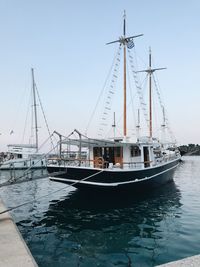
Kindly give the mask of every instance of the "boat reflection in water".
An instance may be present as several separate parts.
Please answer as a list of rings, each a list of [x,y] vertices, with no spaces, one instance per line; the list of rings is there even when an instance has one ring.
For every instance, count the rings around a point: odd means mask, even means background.
[[[24,170],[11,169],[9,170],[2,170],[0,173],[0,186],[6,184],[6,185],[29,181],[34,180],[40,179],[48,176],[46,169],[42,168],[33,169],[31,168],[24,171]]]
[[[171,182],[158,191],[135,197],[132,196],[118,195],[118,199],[114,198],[113,199],[106,195],[100,198],[90,198],[91,196],[81,191],[76,190],[70,193],[65,199],[58,201],[52,201],[49,206],[48,210],[40,220],[34,223],[30,229],[27,240],[31,239],[30,244],[30,248],[38,263],[42,266],[46,266],[50,263],[58,264],[57,266],[89,266],[106,266],[151,266],[163,252],[163,244],[168,248],[174,240],[174,230],[170,223],[180,212],[180,193],[175,184]],[[43,256],[48,254],[48,261]],[[38,255],[38,245],[40,250],[40,255]],[[172,241],[169,239],[173,235]]]

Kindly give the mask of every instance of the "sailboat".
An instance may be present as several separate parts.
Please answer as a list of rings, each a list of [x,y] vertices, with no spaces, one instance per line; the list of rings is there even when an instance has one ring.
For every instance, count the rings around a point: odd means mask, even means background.
[[[36,92],[34,74],[34,70],[32,67],[31,71],[32,77],[32,84],[33,106],[34,118],[35,140],[35,144],[9,144],[8,147],[8,152],[7,152],[5,157],[3,157],[1,162],[0,163],[0,170],[7,170],[24,169],[28,169],[45,168],[46,166],[46,161],[43,155],[39,153],[38,152],[39,147],[38,136],[38,124],[37,113]]]
[[[126,108],[127,110],[126,97],[126,51],[136,37],[142,36],[142,34],[126,37],[126,18],[124,15],[123,28],[123,36],[116,40],[107,44],[118,43],[123,48],[124,74],[124,83],[123,124],[123,138],[103,139],[89,138],[81,133],[77,130],[72,131],[78,135],[78,139],[69,137],[62,140],[61,135],[59,140],[60,148],[64,143],[70,147],[77,148],[76,153],[68,151],[67,155],[60,153],[60,160],[57,162],[51,162],[46,166],[51,180],[57,182],[68,184],[82,190],[97,191],[103,192],[108,191],[126,192],[128,190],[133,190],[148,189],[167,183],[173,179],[173,173],[178,165],[180,160],[180,154],[178,149],[175,144],[171,145],[163,144],[157,139],[153,137],[152,122],[152,74],[156,71],[164,68],[153,69],[151,65],[151,50],[149,53],[149,66],[145,71],[149,77],[149,133],[147,137],[139,137],[136,142],[130,142],[127,133]]]

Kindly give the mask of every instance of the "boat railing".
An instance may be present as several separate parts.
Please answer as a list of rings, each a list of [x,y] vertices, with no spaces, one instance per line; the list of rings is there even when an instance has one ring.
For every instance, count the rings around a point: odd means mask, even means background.
[[[92,160],[83,159],[79,159],[71,158],[73,159],[59,158],[51,158],[53,159],[48,159],[48,163],[49,165],[64,166],[65,167],[70,166],[83,166],[87,167],[91,165],[89,164],[94,161]]]
[[[169,153],[166,153],[162,154],[162,156],[158,157],[155,158],[155,160],[154,165],[158,165],[163,163],[166,162],[173,160],[174,160],[180,157],[180,154],[178,153],[174,153],[170,154],[172,153],[167,154]]]
[[[104,169],[132,169],[137,169],[142,167],[140,166],[148,167],[152,165],[153,164],[154,166],[157,165],[161,164],[162,162],[166,162],[170,161],[180,156],[175,153],[173,154],[165,154],[161,157],[157,158],[156,161],[137,161],[123,162],[114,164],[111,162],[104,160],[102,156],[96,159],[87,159],[83,158],[79,159],[80,158],[72,159],[61,158],[57,157],[58,158],[52,158],[48,159],[48,165],[65,166],[63,167],[72,166],[93,167]]]
[[[125,162],[113,164],[114,163],[105,160],[101,157],[98,158],[94,160],[84,159],[70,159],[56,158],[48,159],[48,164],[58,166],[65,166],[63,167],[71,166],[94,167],[104,169],[136,169],[142,166],[147,166],[151,164],[152,162],[153,161],[148,161],[132,162],[134,161],[129,162]]]
[[[172,154],[167,154],[163,156],[163,161],[165,162],[170,161],[177,158],[178,156],[179,158],[179,154],[174,153]]]
[[[132,169],[136,169],[142,166],[148,166],[149,164],[149,167],[152,162],[153,161],[139,161],[135,162],[131,161],[132,162],[123,162],[124,169],[125,168]]]

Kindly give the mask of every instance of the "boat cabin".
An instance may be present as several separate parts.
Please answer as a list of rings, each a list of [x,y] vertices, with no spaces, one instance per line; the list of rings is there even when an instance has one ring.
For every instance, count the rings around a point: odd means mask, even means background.
[[[8,147],[8,152],[7,154],[9,155],[10,159],[28,159],[30,155],[36,154],[36,146],[31,145],[27,144],[22,145],[22,144],[19,145],[15,144],[9,144]]]
[[[141,142],[135,143],[124,142],[123,140],[113,140],[115,141],[107,140],[91,139],[70,139],[62,143],[68,144],[68,153],[69,155],[72,147],[74,157],[70,159],[71,158],[62,157],[62,160],[66,160],[68,165],[73,162],[79,162],[79,166],[92,167],[92,168],[129,169],[137,169],[150,167],[154,165],[159,162],[158,159],[163,157],[160,146],[159,142],[152,141],[150,144],[149,140],[142,140]],[[75,154],[75,147],[77,148]]]

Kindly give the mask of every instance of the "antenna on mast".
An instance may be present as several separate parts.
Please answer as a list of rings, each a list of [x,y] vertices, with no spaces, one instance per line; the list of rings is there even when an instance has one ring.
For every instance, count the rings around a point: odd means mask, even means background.
[[[136,126],[137,132],[137,141],[139,141],[140,133],[140,111],[138,108],[138,115],[137,113],[138,117],[138,121]]]
[[[115,134],[116,126],[115,115],[115,111],[114,113],[114,117],[113,120],[114,118],[113,123],[112,127],[113,127],[114,138],[115,140]]]
[[[163,120],[163,124],[161,126],[164,128],[166,125],[166,119],[164,106],[162,106]]]
[[[124,37],[126,36],[126,11],[124,9],[124,14],[123,19],[124,17],[124,22],[123,27],[124,25],[123,29]]]
[[[162,130],[162,142],[165,143],[166,139],[166,130],[165,132],[166,128],[166,119],[164,106],[162,106],[163,120],[163,122],[161,126]]]

